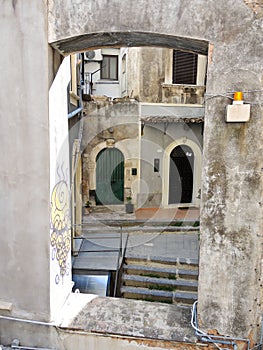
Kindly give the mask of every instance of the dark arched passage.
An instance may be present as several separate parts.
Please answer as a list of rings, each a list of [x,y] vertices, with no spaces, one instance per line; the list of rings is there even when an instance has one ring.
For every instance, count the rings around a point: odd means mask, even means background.
[[[185,145],[180,145],[173,149],[170,155],[170,162],[169,185],[169,204],[188,203],[192,203],[193,187],[193,176],[194,158],[194,154],[192,150],[189,146]]]

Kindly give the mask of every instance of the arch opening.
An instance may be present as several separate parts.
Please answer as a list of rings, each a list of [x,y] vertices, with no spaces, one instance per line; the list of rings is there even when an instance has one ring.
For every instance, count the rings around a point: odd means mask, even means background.
[[[208,49],[208,41],[193,38],[176,36],[160,33],[146,32],[130,31],[128,32],[112,32],[90,33],[63,39],[50,43],[54,49],[58,50],[61,54],[66,55],[72,53],[108,47],[137,47],[150,46],[159,47],[176,48],[180,50],[188,51],[203,55],[207,55]]]

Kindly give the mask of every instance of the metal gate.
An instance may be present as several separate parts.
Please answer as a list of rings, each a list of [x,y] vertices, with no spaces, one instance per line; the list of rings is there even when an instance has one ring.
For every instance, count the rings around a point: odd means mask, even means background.
[[[111,204],[122,204],[124,199],[124,158],[122,152],[115,148],[105,148],[97,154],[96,163],[96,204],[102,205]]]

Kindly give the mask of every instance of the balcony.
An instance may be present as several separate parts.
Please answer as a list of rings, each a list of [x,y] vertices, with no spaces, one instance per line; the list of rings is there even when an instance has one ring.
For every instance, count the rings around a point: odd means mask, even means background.
[[[205,86],[190,85],[178,84],[168,84],[164,83],[163,85],[162,83],[162,102],[164,103],[179,104],[195,104],[202,105],[204,104],[204,100]]]

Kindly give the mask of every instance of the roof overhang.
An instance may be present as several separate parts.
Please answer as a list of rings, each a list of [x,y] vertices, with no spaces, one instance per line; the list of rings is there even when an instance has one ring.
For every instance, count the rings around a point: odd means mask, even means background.
[[[180,122],[187,123],[202,123],[204,120],[204,107],[199,105],[193,106],[195,105],[181,105],[159,104],[141,104],[141,121],[147,123],[155,124],[158,123],[176,123]]]

